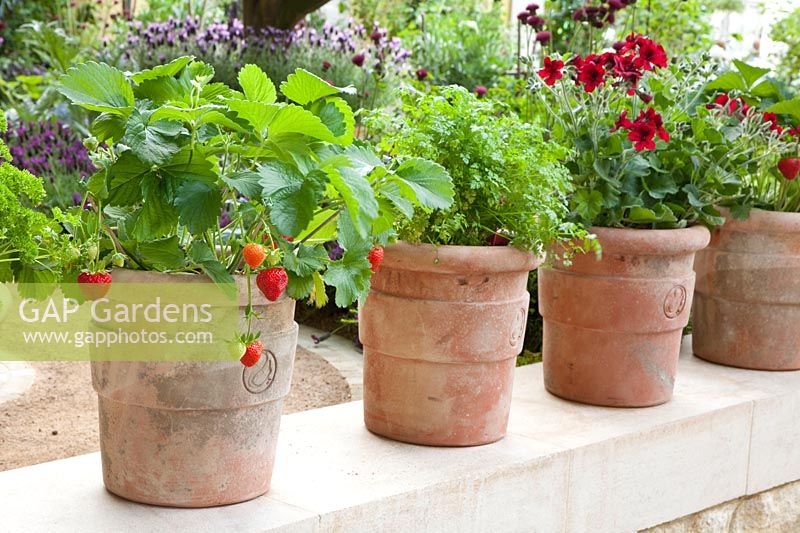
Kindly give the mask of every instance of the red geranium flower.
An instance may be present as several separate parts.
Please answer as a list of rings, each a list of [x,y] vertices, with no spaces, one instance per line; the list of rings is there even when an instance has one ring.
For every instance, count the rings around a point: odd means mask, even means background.
[[[667,142],[670,140],[669,133],[664,129],[661,115],[652,108],[649,108],[645,111],[641,112],[637,120],[642,120],[654,127],[659,138]]]
[[[595,62],[588,60],[584,62],[579,69],[578,74],[578,81],[584,84],[584,90],[588,93],[593,92],[596,88],[604,83],[606,71],[602,66],[595,63]]]
[[[553,86],[555,82],[563,77],[563,73],[562,70],[564,66],[564,62],[560,60],[552,60],[548,56],[544,60],[544,67],[538,71],[539,76],[543,79],[546,85]]]
[[[616,122],[614,128],[609,132],[613,133],[621,129],[625,129],[630,130],[633,126],[633,122],[627,118],[627,110],[623,110],[619,118]]]
[[[763,115],[764,121],[771,123],[770,130],[778,133],[778,135],[782,135],[783,129],[778,123],[778,118],[776,114],[771,112],[764,112]]]
[[[653,41],[645,38],[640,38],[638,42],[638,61],[645,70],[651,70],[655,67],[666,68],[668,60],[664,48]]]
[[[638,121],[634,123],[632,128],[628,135],[628,140],[635,142],[634,147],[636,151],[649,150],[653,150],[656,146],[654,140],[653,141],[656,132],[655,128],[651,125],[647,123]]]

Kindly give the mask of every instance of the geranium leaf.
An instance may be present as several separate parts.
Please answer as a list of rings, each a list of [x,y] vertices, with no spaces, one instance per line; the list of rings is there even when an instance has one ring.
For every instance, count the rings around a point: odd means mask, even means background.
[[[94,62],[87,62],[70,68],[61,78],[58,90],[73,103],[87,109],[94,111],[105,112],[127,116],[130,112],[134,103],[133,91],[129,82],[121,71],[106,64]]]
[[[241,69],[238,75],[238,81],[243,90],[244,94],[246,100],[258,102],[266,104],[273,104],[276,100],[276,90],[274,84],[266,74],[256,65],[252,64],[248,64]]]
[[[733,62],[737,69],[744,79],[748,88],[752,87],[755,83],[771,71],[768,69],[749,65],[739,60],[734,59]]]

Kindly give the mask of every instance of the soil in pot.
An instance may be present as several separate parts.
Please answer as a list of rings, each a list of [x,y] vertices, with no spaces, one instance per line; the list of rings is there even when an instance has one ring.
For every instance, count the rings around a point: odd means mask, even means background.
[[[695,278],[692,266],[695,252],[708,244],[709,234],[707,228],[698,226],[686,229],[650,230],[592,228],[603,248],[602,260],[592,255],[577,256],[570,267],[559,265],[539,269],[539,308],[544,320],[543,349],[544,380],[547,391],[566,399],[596,405],[624,407],[652,406],[668,401],[672,396],[683,328],[688,324]]]

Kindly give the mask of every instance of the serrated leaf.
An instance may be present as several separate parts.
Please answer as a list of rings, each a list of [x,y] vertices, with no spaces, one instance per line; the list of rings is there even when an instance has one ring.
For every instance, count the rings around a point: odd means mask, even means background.
[[[255,172],[247,171],[238,173],[232,176],[223,176],[222,179],[227,185],[241,194],[249,198],[260,198],[262,195],[262,188],[259,183],[261,176]]]
[[[355,94],[355,88],[351,87],[340,88],[333,86],[317,76],[301,68],[297,68],[294,73],[290,74],[280,87],[281,92],[285,97],[294,102],[301,105],[305,105],[325,97],[335,95],[343,92],[349,94]]]
[[[164,183],[152,174],[148,174],[142,185],[144,200],[142,207],[138,212],[131,234],[135,238],[140,241],[147,241],[157,239],[172,234],[177,226],[178,217],[177,210],[168,201]]]
[[[366,237],[359,234],[349,216],[344,216],[340,214],[337,221],[337,239],[341,247],[353,254],[365,256],[373,246],[372,241]]]
[[[164,77],[159,79],[146,80],[134,88],[134,93],[137,99],[150,101],[155,105],[162,105],[167,103],[184,99],[185,95],[182,86],[175,78]]]
[[[180,223],[186,226],[189,231],[194,234],[199,234],[217,226],[222,206],[222,197],[218,188],[212,184],[201,181],[186,181],[178,187],[174,203],[178,210]]]
[[[451,178],[445,169],[439,164],[420,158],[413,158],[405,161],[399,165],[393,174],[394,179],[411,188],[415,193],[417,202],[423,206],[432,209],[448,209],[452,204],[454,192]]]
[[[284,254],[284,267],[289,271],[299,276],[304,277],[309,276],[314,272],[322,270],[327,259],[327,253],[323,247],[319,246],[308,246],[304,244],[300,244],[295,250]]]
[[[340,98],[335,97],[333,98],[327,98],[315,112],[322,122],[333,134],[341,145],[349,145],[354,141],[355,123],[355,119],[354,114],[347,102]]]
[[[327,173],[331,183],[344,201],[351,219],[360,235],[364,237],[369,234],[372,222],[378,215],[378,204],[373,190],[369,181],[352,168],[343,167],[339,169],[332,169]]]
[[[159,173],[171,181],[171,184],[175,187],[179,186],[184,180],[193,180],[202,181],[211,184],[215,183],[217,179],[217,168],[216,164],[209,160],[198,150],[192,151],[191,146],[184,146],[166,165],[159,167]]]
[[[364,255],[347,251],[340,260],[332,262],[328,267],[323,278],[325,283],[335,288],[335,304],[340,307],[348,307],[368,292],[371,275],[370,263]]]
[[[263,188],[262,197],[270,208],[270,219],[283,234],[295,236],[304,231],[312,219],[320,196],[324,191],[325,185],[320,179],[310,175],[305,177],[294,167],[282,161],[270,161],[259,167],[258,173],[261,177],[260,184]]]
[[[90,177],[87,181],[86,190],[96,199],[104,200],[108,197],[107,178],[106,171],[101,169]]]
[[[314,287],[314,280],[312,276],[299,276],[291,271],[287,271],[288,282],[286,290],[288,296],[297,300],[303,299],[310,295]]]
[[[194,56],[181,56],[167,63],[129,75],[131,79],[134,83],[139,84],[145,81],[152,80],[163,77],[173,77],[176,75],[194,59]]]
[[[268,104],[243,100],[231,99],[226,101],[228,107],[238,115],[242,119],[251,125],[253,129],[259,136],[263,137],[268,126],[283,106],[276,104]]]
[[[224,106],[217,104],[205,104],[197,107],[193,107],[177,102],[171,102],[171,105],[163,105],[156,109],[150,118],[151,121],[164,120],[171,120],[185,123],[198,121],[205,115],[210,112],[215,111],[224,110]]]
[[[154,122],[148,122],[152,112],[147,111],[141,112],[134,108],[126,124],[126,132],[120,141],[129,147],[142,162],[151,165],[162,165],[181,149],[175,137],[182,131],[183,127],[180,123],[166,120],[158,120]]]
[[[269,139],[279,142],[278,137],[289,134],[299,134],[304,135],[327,142],[335,143],[339,142],[334,135],[323,123],[320,118],[304,108],[290,104],[279,110],[269,124],[267,133]]]
[[[313,288],[309,298],[311,302],[319,309],[323,308],[327,305],[328,299],[327,293],[323,279],[319,272],[314,272],[312,276],[313,280]]]
[[[124,135],[126,122],[124,117],[120,115],[111,113],[102,113],[93,121],[90,128],[92,135],[96,138],[98,142],[113,141],[119,141]]]
[[[148,266],[160,271],[171,270],[178,270],[184,267],[186,263],[185,255],[180,246],[180,242],[178,237],[174,235],[173,236],[163,239],[140,243],[137,247],[137,254]]]
[[[267,75],[256,64],[248,64],[241,69],[238,75],[238,81],[243,90],[244,94],[246,100],[258,102],[266,104],[273,104],[276,100],[276,90],[274,84]]]
[[[125,206],[137,204],[142,201],[142,179],[151,172],[150,167],[142,162],[129,150],[120,155],[116,162],[108,168],[108,201],[110,205]]]
[[[237,294],[237,289],[234,278],[216,258],[208,245],[201,241],[196,240],[192,242],[189,254],[192,262],[201,267],[204,273],[224,291],[225,295],[231,298],[235,298]]]
[[[133,91],[129,82],[121,71],[107,64],[94,62],[88,62],[70,68],[65,75],[61,77],[58,90],[75,105],[94,111],[105,112],[127,116],[130,112],[134,103]]]

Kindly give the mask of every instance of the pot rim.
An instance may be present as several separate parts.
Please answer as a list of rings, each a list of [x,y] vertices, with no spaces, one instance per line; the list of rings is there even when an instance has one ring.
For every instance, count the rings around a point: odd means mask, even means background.
[[[726,220],[725,224],[719,227],[729,231],[776,233],[800,233],[800,213],[773,211],[755,208],[751,210],[747,219],[743,220],[734,219],[731,215],[729,209],[720,206],[719,211],[725,216]]]
[[[637,255],[666,256],[693,253],[706,247],[710,241],[710,232],[705,226],[695,225],[687,228],[667,229],[644,229],[593,227],[589,228],[589,232],[596,235],[604,253],[619,253]]]
[[[125,268],[115,267],[111,271],[113,282],[120,283],[215,283],[212,279],[203,273],[181,272],[162,272],[146,270],[137,270]],[[267,299],[256,286],[256,274],[251,274],[252,305],[264,306],[276,304],[290,298],[285,292],[274,302]],[[240,274],[234,274],[233,277],[237,286],[240,306],[247,306],[247,276]],[[121,274],[122,279],[116,275]]]
[[[528,272],[533,270],[544,261],[544,253],[540,256],[509,246],[480,246],[417,244],[404,241],[398,241],[386,247],[383,265],[398,270],[423,272],[463,274],[513,272]]]

